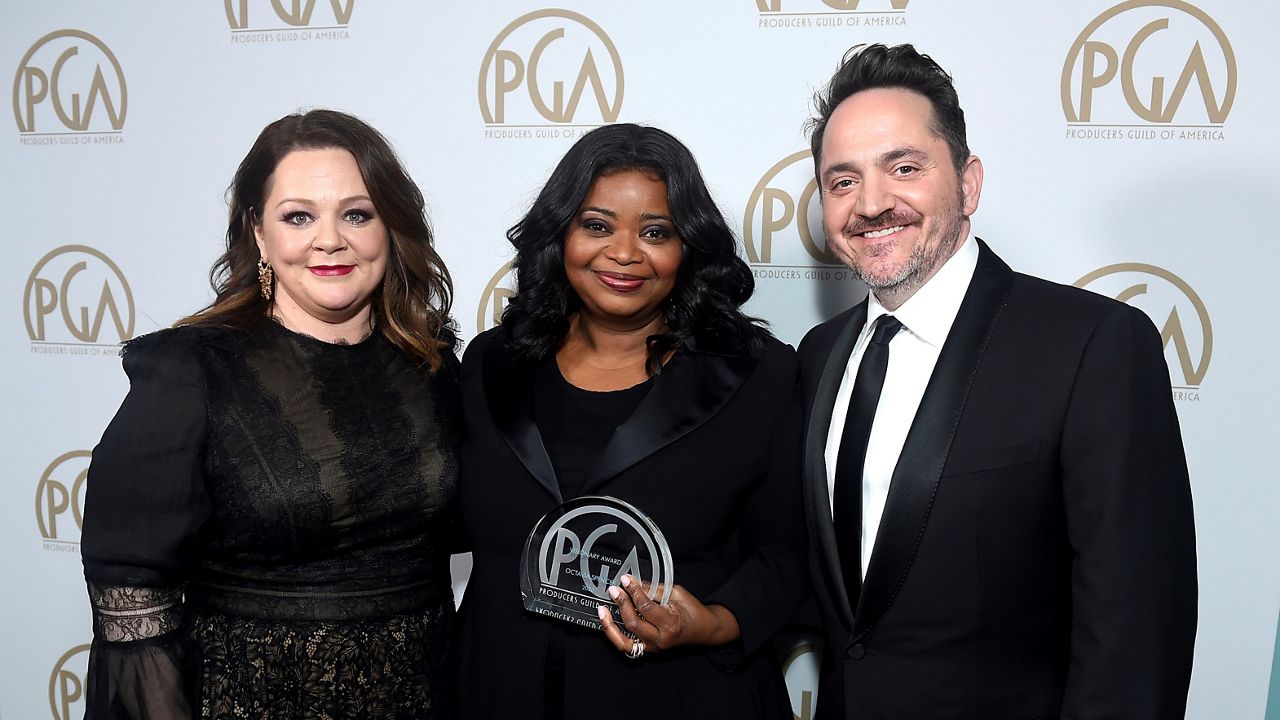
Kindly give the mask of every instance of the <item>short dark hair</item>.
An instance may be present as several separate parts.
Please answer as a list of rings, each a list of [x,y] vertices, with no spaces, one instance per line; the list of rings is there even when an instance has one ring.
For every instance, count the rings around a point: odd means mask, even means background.
[[[265,126],[238,168],[228,191],[229,213],[225,253],[215,262],[209,277],[216,296],[212,304],[194,315],[179,320],[177,324],[215,324],[244,330],[268,317],[272,301],[260,296],[257,266],[259,255],[253,227],[259,223],[276,167],[284,157],[295,150],[340,149],[353,154],[373,204],[389,231],[389,256],[385,275],[373,298],[372,309],[376,328],[403,352],[436,370],[441,366],[443,352],[453,351],[455,339],[449,314],[452,298],[452,280],[435,247],[422,193],[402,165],[387,139],[370,125],[349,114],[324,108],[287,115]]]
[[[919,93],[931,103],[933,117],[931,130],[948,144],[956,172],[961,172],[969,156],[964,116],[950,75],[928,56],[920,54],[910,43],[890,47],[882,44],[852,47],[842,59],[839,67],[825,88],[818,92],[814,99],[816,114],[808,123],[811,134],[811,147],[816,174],[820,174],[821,148],[826,126],[835,109],[846,99],[861,91],[879,88],[897,88]]]
[[[754,278],[748,265],[738,256],[736,240],[710,194],[693,155],[677,138],[657,128],[624,123],[602,126],[586,134],[573,145],[557,165],[525,216],[506,234],[516,251],[517,292],[503,312],[502,323],[509,351],[520,361],[538,362],[555,353],[567,335],[572,314],[580,308],[580,301],[570,285],[564,266],[564,243],[571,224],[597,177],[633,170],[649,173],[664,182],[673,224],[683,243],[683,253],[674,288],[663,306],[668,332],[650,337],[647,367],[650,374],[660,373],[663,355],[693,336],[701,342],[730,351],[756,352],[764,333],[759,321],[739,311],[754,291]]]

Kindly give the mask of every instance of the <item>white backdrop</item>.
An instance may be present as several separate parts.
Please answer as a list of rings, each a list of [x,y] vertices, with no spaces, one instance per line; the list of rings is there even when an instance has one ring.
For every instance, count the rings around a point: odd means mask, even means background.
[[[78,513],[88,455],[128,387],[116,356],[119,341],[166,326],[210,300],[206,274],[223,241],[225,185],[262,125],[298,108],[332,107],[356,113],[389,135],[427,196],[441,251],[456,281],[455,315],[467,339],[488,323],[510,293],[504,230],[517,220],[572,139],[604,121],[660,124],[691,146],[759,278],[751,309],[789,343],[857,298],[860,289],[824,253],[802,127],[812,94],[852,44],[913,42],[953,73],[987,179],[974,230],[1017,269],[1119,297],[1147,311],[1163,332],[1192,475],[1199,543],[1201,614],[1188,716],[1203,719],[1280,717],[1280,687],[1271,687],[1280,607],[1280,487],[1266,458],[1277,442],[1276,327],[1270,272],[1280,260],[1270,218],[1280,204],[1277,79],[1279,6],[1257,0],[1081,0],[1073,3],[917,0],[759,0],[537,3],[518,1],[479,4],[389,0],[207,0],[201,3],[10,0],[0,26],[0,78],[12,74],[12,122],[0,122],[0,196],[8,203],[0,293],[6,470],[0,489],[0,555],[7,589],[0,594],[0,718],[79,718],[89,619],[78,555]],[[803,654],[789,672],[797,717],[809,717],[813,679]]]

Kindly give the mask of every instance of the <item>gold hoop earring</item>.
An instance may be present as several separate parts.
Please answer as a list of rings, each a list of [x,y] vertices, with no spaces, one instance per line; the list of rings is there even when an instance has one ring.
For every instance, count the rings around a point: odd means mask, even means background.
[[[263,258],[260,258],[257,264],[258,279],[260,287],[260,295],[266,300],[271,300],[273,292],[273,270],[269,263]]]

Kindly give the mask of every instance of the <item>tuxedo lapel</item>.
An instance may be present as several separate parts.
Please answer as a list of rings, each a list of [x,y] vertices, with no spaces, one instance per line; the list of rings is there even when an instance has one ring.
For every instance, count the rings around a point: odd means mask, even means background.
[[[817,544],[813,551],[817,553],[822,570],[819,574],[833,605],[840,614],[845,629],[849,630],[853,624],[852,602],[848,596],[842,573],[831,508],[825,452],[836,397],[857,338],[866,321],[868,304],[864,301],[850,310],[844,318],[836,321],[841,325],[826,358],[815,386],[804,439],[805,494]]]
[[[853,627],[854,640],[863,637],[890,606],[907,576],[921,541],[950,447],[975,375],[992,332],[1007,301],[1013,278],[1011,270],[980,239],[978,265],[921,401],[894,470],[875,545],[866,573]]]
[[[490,410],[496,426],[513,452],[534,478],[559,502],[563,501],[554,469],[533,417],[533,368],[527,364],[515,365],[507,361],[499,337],[484,348],[483,369],[483,385]]]
[[[630,417],[617,427],[613,435],[592,466],[583,488],[584,495],[599,492],[601,485],[633,465],[702,425],[726,405],[749,376],[757,362],[756,358],[698,351],[691,342],[691,349],[678,351],[655,379],[652,389]]]

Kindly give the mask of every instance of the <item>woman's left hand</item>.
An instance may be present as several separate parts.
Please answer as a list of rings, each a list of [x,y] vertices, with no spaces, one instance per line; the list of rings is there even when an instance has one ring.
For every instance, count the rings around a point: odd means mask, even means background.
[[[673,587],[669,602],[663,606],[648,596],[645,584],[626,574],[620,579],[622,587],[611,586],[608,592],[618,607],[625,627],[639,639],[639,644],[626,636],[614,622],[612,614],[606,606],[599,606],[598,611],[606,636],[618,650],[632,657],[685,645],[715,646],[730,642],[740,637],[740,629],[734,614],[722,605],[705,605],[679,585]]]

